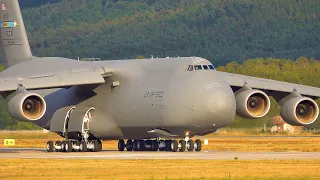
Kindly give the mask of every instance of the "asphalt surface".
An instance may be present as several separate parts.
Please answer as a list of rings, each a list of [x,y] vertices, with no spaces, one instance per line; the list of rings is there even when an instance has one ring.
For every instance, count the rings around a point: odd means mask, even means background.
[[[21,149],[13,148],[14,149],[6,148],[2,148],[0,151],[0,159],[7,158],[45,159],[178,159],[201,160],[234,160],[235,158],[239,160],[279,160],[302,159],[320,159],[320,152],[224,152],[214,151],[192,152],[127,152],[109,151],[105,150],[101,152],[89,152],[85,153],[75,152],[68,153],[58,152],[49,153],[42,149],[20,148]]]

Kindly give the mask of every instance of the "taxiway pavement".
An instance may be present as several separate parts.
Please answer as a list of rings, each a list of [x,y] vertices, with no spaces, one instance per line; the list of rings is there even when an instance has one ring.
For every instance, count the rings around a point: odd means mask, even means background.
[[[46,149],[19,148],[21,149],[13,148],[2,148],[0,151],[0,159],[9,158],[44,159],[178,159],[201,160],[234,160],[235,158],[239,160],[277,160],[306,159],[320,159],[320,152],[226,152],[214,151],[192,152],[125,152],[111,151],[105,150],[101,152],[88,152],[84,153],[76,152],[67,153],[63,152],[55,152],[49,153],[44,150]]]

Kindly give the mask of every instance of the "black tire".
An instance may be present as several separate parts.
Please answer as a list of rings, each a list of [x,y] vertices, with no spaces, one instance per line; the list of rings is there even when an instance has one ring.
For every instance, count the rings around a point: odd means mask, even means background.
[[[144,149],[142,150],[147,151],[153,151],[153,140],[145,140],[144,143]]]
[[[98,152],[99,150],[99,146],[100,146],[97,140],[93,140],[92,142],[93,146],[92,152]]]
[[[152,143],[152,151],[158,151],[159,149],[159,142],[157,140],[153,140]]]
[[[73,148],[73,142],[71,141],[66,141],[65,148],[65,152],[72,152]]]
[[[125,145],[124,140],[119,140],[118,143],[118,150],[120,151],[124,151],[125,147]]]
[[[68,141],[62,141],[61,146],[61,152],[66,152],[66,147],[65,149],[67,142]]]
[[[180,146],[179,151],[181,152],[185,152],[186,148],[186,141],[184,140],[180,140],[179,142]]]
[[[196,146],[195,151],[200,152],[202,148],[202,144],[201,140],[197,139],[195,142]]]
[[[163,144],[167,145],[166,144],[164,140],[160,140],[159,143],[159,151],[165,151],[166,150],[166,146],[163,146]],[[161,146],[161,147],[160,148],[160,146]]]
[[[171,146],[172,140],[165,140],[166,147],[166,151],[171,152],[172,151],[172,147]]]
[[[87,143],[85,141],[81,141],[80,143],[79,150],[81,152],[87,152],[88,148],[87,150]]]
[[[178,141],[176,140],[172,140],[171,142],[171,146],[172,152],[177,152],[178,150]]]
[[[144,149],[144,140],[138,140],[137,143],[137,151],[143,151]]]
[[[191,140],[188,140],[187,145],[187,150],[190,152],[194,151],[194,144],[193,140],[189,139]]]
[[[54,150],[54,146],[52,141],[48,141],[46,146],[47,152],[53,152]]]
[[[134,151],[138,151],[137,148],[137,146],[138,140],[134,140],[133,143],[133,149]]]
[[[60,147],[59,148],[55,148],[56,153],[57,152],[61,152],[62,151],[61,146],[62,146],[62,142],[60,141],[56,141],[55,144],[56,147]]]
[[[132,151],[133,149],[133,141],[129,139],[128,141],[127,139],[126,147],[127,151]]]
[[[72,150],[74,151],[72,152],[79,152],[80,150],[79,146],[80,148],[80,141],[75,141],[73,142],[74,144],[77,148]]]
[[[97,140],[98,142],[98,152],[102,151],[102,141],[101,140]]]

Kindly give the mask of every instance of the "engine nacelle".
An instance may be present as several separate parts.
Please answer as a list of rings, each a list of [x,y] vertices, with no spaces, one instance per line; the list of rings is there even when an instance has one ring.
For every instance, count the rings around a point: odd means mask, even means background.
[[[291,125],[300,126],[308,125],[313,123],[317,119],[319,114],[319,110],[318,106],[315,101],[310,98],[301,96],[299,97],[291,98],[281,105],[281,115],[284,121]]]
[[[240,117],[256,118],[260,118],[264,116],[269,112],[270,108],[270,100],[268,96],[263,91],[251,89],[252,88],[245,88],[241,89],[235,93],[236,99],[236,105],[237,115],[242,116]]]
[[[38,120],[42,118],[46,111],[46,103],[44,99],[41,96],[36,93],[30,92],[22,92],[24,93],[19,93],[9,99],[8,104],[8,111],[11,116],[15,119],[21,121],[34,121]]]

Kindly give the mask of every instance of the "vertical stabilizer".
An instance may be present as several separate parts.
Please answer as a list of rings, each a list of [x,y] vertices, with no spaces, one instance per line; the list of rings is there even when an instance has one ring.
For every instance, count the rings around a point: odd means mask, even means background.
[[[0,0],[0,34],[2,51],[4,55],[4,62],[5,68],[7,68],[20,63],[29,59],[33,58],[30,48],[29,43],[26,32],[19,5],[18,0]]]

